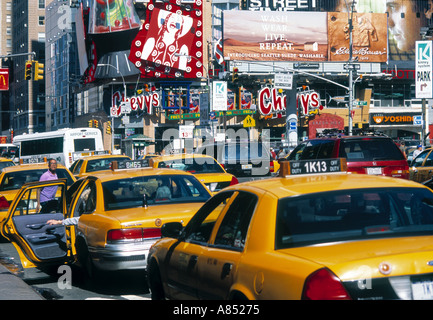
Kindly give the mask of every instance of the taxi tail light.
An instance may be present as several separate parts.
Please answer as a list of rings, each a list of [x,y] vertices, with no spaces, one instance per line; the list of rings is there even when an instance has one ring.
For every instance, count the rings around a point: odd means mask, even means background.
[[[156,238],[161,237],[161,232],[160,228],[130,228],[126,229],[118,229],[110,230],[107,235],[107,241],[111,242],[115,241],[130,240],[135,240],[151,238]]]
[[[351,300],[350,296],[342,284],[339,278],[329,270],[325,268],[322,268],[313,273],[306,279],[303,291],[302,298],[304,300]]]
[[[230,187],[231,185],[235,185],[239,183],[238,179],[234,176],[233,176],[230,183]]]
[[[7,200],[4,196],[1,196],[0,199],[0,210],[3,209],[8,209],[10,206],[9,202]]]
[[[274,169],[274,161],[272,160],[270,160],[270,171],[271,173],[275,172]]]

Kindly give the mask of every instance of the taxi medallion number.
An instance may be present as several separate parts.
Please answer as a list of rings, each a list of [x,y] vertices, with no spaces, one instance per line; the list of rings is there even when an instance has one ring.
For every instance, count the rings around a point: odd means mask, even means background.
[[[341,172],[341,163],[340,159],[324,159],[322,160],[310,160],[290,161],[290,174],[294,175],[295,174],[304,174],[332,172]]]

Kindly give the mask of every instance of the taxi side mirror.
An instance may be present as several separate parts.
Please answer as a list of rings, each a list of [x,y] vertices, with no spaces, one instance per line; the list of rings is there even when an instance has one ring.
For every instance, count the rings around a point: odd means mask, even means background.
[[[161,235],[164,239],[164,237],[175,238],[175,239],[179,238],[180,235],[183,228],[182,224],[179,222],[168,222],[170,223],[165,223],[161,228]]]

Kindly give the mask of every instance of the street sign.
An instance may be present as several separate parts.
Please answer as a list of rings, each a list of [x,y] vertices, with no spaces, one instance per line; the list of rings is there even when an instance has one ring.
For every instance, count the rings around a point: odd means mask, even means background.
[[[0,91],[8,91],[9,89],[9,69],[7,68],[0,68]]]
[[[227,111],[227,82],[225,81],[214,81],[212,87],[213,88],[212,93],[212,107],[210,111]]]
[[[180,125],[179,128],[179,138],[184,139],[192,139],[193,137],[193,135],[194,125]]]
[[[209,94],[207,93],[201,93],[200,96],[200,125],[203,126],[207,126],[209,123]]]
[[[293,78],[293,74],[285,73],[276,73],[275,76],[274,83],[274,87],[277,88],[281,89],[292,90]]]
[[[123,101],[120,103],[121,113],[124,114],[129,114],[131,111],[131,102],[129,101]]]
[[[422,116],[423,115],[415,115],[417,116],[413,116],[413,125],[416,126],[422,126],[423,121]]]
[[[416,41],[416,58],[415,62],[416,66],[416,75],[415,80],[416,98],[423,98],[428,99],[432,98],[432,91],[433,87],[432,78],[432,41]]]
[[[243,127],[255,127],[255,120],[250,116],[252,115],[248,115],[244,120],[243,123]]]
[[[353,105],[356,106],[367,106],[367,101],[353,101]]]

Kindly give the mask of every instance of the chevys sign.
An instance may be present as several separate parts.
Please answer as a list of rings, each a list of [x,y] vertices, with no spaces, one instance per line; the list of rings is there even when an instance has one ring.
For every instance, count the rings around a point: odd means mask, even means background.
[[[277,95],[277,89],[273,88],[265,87],[259,91],[258,96],[258,109],[260,113],[265,116],[270,115],[268,114],[274,113],[281,112],[286,110],[286,95]]]
[[[112,95],[112,101],[111,116],[115,117],[120,116],[121,111],[120,104],[123,101],[130,102],[132,111],[141,110],[149,114],[153,114],[153,107],[157,107],[160,106],[160,99],[159,94],[155,92],[145,95],[145,94],[129,97],[124,98],[124,96],[121,92],[117,91]]]
[[[273,88],[265,87],[258,92],[258,109],[261,115],[266,116],[272,113],[278,113],[286,111],[287,103],[286,95],[278,95],[277,89]],[[301,111],[303,115],[309,115],[313,111],[320,110],[324,109],[320,102],[320,96],[317,92],[313,91],[306,91],[298,93],[297,100],[301,107]]]

